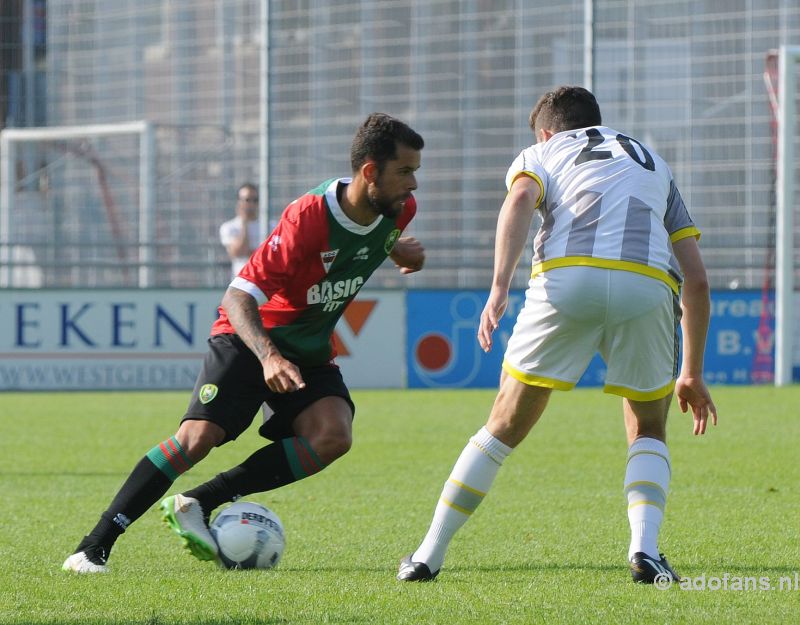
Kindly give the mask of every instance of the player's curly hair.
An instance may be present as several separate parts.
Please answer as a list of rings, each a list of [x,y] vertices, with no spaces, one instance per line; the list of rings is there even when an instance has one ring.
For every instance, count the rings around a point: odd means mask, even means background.
[[[356,172],[368,160],[372,160],[376,163],[379,172],[383,171],[386,162],[397,158],[397,144],[402,144],[414,150],[421,150],[424,146],[424,140],[420,135],[403,122],[387,114],[381,113],[371,113],[357,131],[351,146],[351,161],[352,171]]]
[[[594,95],[586,89],[578,86],[561,86],[552,91],[546,93],[538,100],[529,117],[529,124],[534,133],[543,128],[556,132],[601,125],[602,119],[599,106]]]

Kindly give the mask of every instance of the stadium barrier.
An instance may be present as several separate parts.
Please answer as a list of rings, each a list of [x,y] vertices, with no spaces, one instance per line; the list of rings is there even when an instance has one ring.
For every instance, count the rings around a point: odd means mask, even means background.
[[[0,303],[0,390],[124,390],[191,389],[198,373],[210,327],[216,317],[220,296],[219,289],[173,290],[18,290],[5,290]],[[352,388],[429,388],[495,387],[498,381],[502,354],[516,316],[524,300],[522,291],[512,291],[508,311],[495,335],[495,349],[485,355],[476,342],[476,328],[488,292],[480,290],[365,290],[350,304],[339,323],[334,338],[343,375]],[[706,353],[706,378],[710,383],[727,384],[771,383],[774,366],[774,297],[766,297],[758,290],[717,291],[712,294],[712,318]],[[595,357],[579,385],[600,386],[605,373],[602,359]],[[800,379],[800,370],[794,366],[794,380]]]

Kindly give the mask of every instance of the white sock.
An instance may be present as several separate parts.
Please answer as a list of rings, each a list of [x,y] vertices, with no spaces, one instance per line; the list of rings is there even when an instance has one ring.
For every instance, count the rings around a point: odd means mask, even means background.
[[[430,527],[422,543],[412,555],[412,561],[426,563],[432,572],[438,571],[443,564],[445,553],[454,534],[467,520],[477,507],[491,486],[499,468],[512,449],[494,437],[483,427],[472,437],[455,464],[438,501]]]
[[[658,536],[664,512],[671,473],[669,452],[664,442],[647,437],[638,439],[629,447],[624,490],[628,500],[628,515],[631,531],[631,541],[628,554],[629,559],[637,552],[643,552],[655,559],[659,559]]]

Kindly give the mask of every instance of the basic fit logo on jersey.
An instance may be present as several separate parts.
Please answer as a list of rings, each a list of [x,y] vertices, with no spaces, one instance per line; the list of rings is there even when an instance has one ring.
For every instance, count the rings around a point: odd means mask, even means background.
[[[353,336],[358,336],[372,313],[377,304],[376,300],[357,301],[353,300],[343,312],[343,319]],[[333,344],[338,356],[350,356],[351,352],[347,347],[338,332],[334,331],[332,338]]]
[[[325,304],[325,311],[338,309],[344,302],[343,301],[357,292],[364,283],[364,279],[360,276],[334,282],[326,280],[314,285],[307,290],[307,302],[309,305],[318,304]]]

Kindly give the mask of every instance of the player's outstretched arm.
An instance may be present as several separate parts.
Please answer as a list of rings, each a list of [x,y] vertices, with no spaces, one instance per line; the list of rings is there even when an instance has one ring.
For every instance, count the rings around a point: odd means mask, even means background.
[[[231,323],[237,334],[256,356],[262,364],[266,385],[274,392],[282,393],[297,390],[305,386],[298,367],[283,357],[279,351],[271,341],[261,321],[256,301],[249,293],[230,286],[223,297],[221,305],[225,310]]]
[[[703,359],[710,314],[710,290],[704,266],[696,240],[691,236],[673,243],[673,250],[684,275],[684,281],[681,297],[682,316],[683,354],[680,374],[676,384],[675,394],[678,400],[681,411],[685,413],[691,407],[693,418],[693,431],[695,435],[705,434],[709,415],[713,424],[717,425],[717,413],[709,392],[703,380]]]
[[[390,254],[390,257],[400,269],[400,273],[408,274],[422,270],[425,260],[425,250],[421,243],[413,237],[400,237],[396,242]]]
[[[479,344],[485,352],[490,352],[492,345],[492,334],[497,328],[507,306],[508,300],[508,293],[515,269],[524,248],[534,212],[539,201],[541,191],[538,183],[528,176],[522,175],[514,181],[509,192],[504,201],[499,214],[496,232],[493,280],[489,297],[480,318],[478,337]]]

